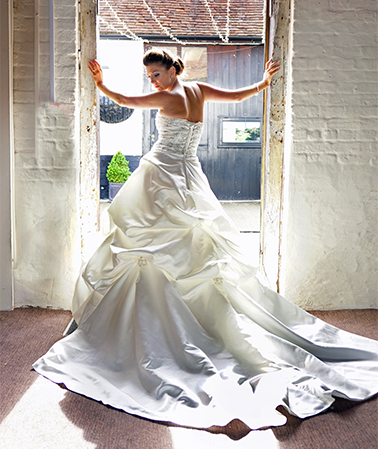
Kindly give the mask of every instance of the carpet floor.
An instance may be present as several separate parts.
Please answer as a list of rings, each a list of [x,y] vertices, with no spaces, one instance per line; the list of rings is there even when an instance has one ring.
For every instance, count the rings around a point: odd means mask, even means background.
[[[359,403],[338,399],[331,410],[314,417],[303,420],[288,415],[288,424],[282,427],[251,431],[242,422],[234,421],[224,428],[216,427],[206,430],[199,430],[158,423],[136,417],[66,390],[39,376],[32,369],[31,364],[47,351],[61,336],[71,317],[70,312],[32,308],[23,308],[8,312],[0,312],[0,448],[5,449],[114,449],[221,449],[238,448],[247,449],[378,449],[378,397]],[[340,328],[378,340],[378,310],[343,310],[333,311],[313,312],[316,316]]]

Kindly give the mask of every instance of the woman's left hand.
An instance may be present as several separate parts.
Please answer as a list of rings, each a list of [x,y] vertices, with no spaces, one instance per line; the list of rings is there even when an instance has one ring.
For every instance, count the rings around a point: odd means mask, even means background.
[[[270,85],[273,77],[280,69],[280,65],[278,61],[273,61],[271,58],[270,60],[266,62],[265,71],[263,77],[263,81],[264,81],[269,85]]]

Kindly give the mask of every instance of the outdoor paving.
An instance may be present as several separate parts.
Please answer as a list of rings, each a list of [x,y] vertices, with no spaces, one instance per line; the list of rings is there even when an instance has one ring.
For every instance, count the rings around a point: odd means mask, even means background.
[[[242,202],[228,201],[220,202],[225,211],[234,222],[235,224],[241,232],[260,232],[260,201],[248,201]]]
[[[234,202],[231,201],[227,202],[220,202],[225,211],[234,222],[240,231],[244,246],[244,248],[249,254],[252,265],[259,266],[260,231],[260,201]]]

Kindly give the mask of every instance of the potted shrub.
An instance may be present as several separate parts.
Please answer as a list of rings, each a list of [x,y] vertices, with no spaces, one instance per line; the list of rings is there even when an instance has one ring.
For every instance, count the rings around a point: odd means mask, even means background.
[[[109,200],[112,201],[118,192],[124,184],[131,174],[129,167],[129,163],[124,156],[119,150],[112,158],[108,166],[106,176],[109,182]]]

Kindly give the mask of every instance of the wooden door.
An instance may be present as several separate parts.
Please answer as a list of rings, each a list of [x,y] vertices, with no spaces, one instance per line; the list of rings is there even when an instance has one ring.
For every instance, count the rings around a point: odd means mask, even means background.
[[[207,103],[205,109],[204,130],[197,153],[204,172],[208,178],[212,189],[219,200],[260,200],[260,195],[262,147],[260,141],[233,143],[228,145],[223,138],[223,124],[226,120],[262,122],[263,110],[263,94],[261,93],[241,103]],[[207,47],[207,82],[218,87],[232,89],[254,84],[262,79],[264,62],[264,49],[263,45],[255,46],[216,46],[212,45]],[[158,136],[155,123],[156,111],[144,111],[144,134],[143,153],[148,152]]]

